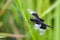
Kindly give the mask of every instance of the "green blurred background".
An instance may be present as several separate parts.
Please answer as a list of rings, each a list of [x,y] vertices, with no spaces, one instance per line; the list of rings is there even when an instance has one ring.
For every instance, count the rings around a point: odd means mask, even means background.
[[[60,40],[60,29],[59,31],[60,27],[60,0],[0,0],[0,40]],[[33,23],[29,21],[31,20],[30,19],[32,16],[28,13],[27,9],[31,9],[35,11],[36,11],[40,18],[44,19],[45,20],[44,24],[45,23],[51,26],[54,26],[54,29],[48,28],[48,26],[44,35],[40,35],[39,31],[34,29]]]

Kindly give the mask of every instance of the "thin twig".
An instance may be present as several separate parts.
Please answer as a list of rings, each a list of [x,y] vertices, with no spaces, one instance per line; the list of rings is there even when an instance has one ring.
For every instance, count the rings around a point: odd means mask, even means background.
[[[9,23],[12,29],[15,34],[19,34],[19,32],[15,24],[14,23],[14,18],[11,16],[10,15],[9,22]],[[17,40],[22,40],[21,36],[20,38],[17,38]]]
[[[24,35],[20,34],[22,35],[17,34],[13,34],[7,33],[0,33],[0,38],[4,38],[9,37],[19,38],[22,37],[23,39]]]
[[[0,18],[2,16],[8,7],[12,0],[7,0],[6,2],[0,11]]]

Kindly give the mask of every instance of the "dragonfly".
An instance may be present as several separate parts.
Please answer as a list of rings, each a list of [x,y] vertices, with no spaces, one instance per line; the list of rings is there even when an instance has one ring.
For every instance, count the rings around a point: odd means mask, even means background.
[[[38,14],[34,11],[30,9],[27,9],[28,11],[34,18],[30,18],[30,22],[31,21],[35,23],[34,25],[34,29],[39,30],[41,36],[42,35],[45,33],[47,27],[49,27],[53,29],[53,27],[46,24],[45,24],[43,19],[41,18],[39,18]]]

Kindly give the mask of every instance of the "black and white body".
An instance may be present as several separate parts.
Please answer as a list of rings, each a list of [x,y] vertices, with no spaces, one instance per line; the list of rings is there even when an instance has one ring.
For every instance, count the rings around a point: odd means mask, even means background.
[[[35,22],[34,27],[34,29],[38,30],[36,29],[38,29],[40,33],[40,35],[43,35],[45,33],[47,26],[52,28],[52,27],[47,25],[43,23],[44,21],[44,20],[38,17],[37,13],[30,9],[28,9],[28,12],[34,16],[34,19],[31,18],[30,21]]]

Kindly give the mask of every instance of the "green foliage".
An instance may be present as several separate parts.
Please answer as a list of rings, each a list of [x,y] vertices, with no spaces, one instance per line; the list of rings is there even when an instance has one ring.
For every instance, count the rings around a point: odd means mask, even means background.
[[[13,33],[14,34],[14,32],[13,31],[14,29],[12,29],[12,27],[11,27],[12,25],[10,25],[9,20],[10,20],[10,17],[13,17],[13,19],[14,21],[13,21],[15,25],[14,26],[16,26],[17,29],[18,29],[18,31],[21,34],[25,35],[25,38],[22,38],[22,40],[60,40],[60,38],[59,38],[60,36],[59,35],[60,35],[60,32],[59,29],[60,29],[60,0],[14,0],[9,4],[9,7],[7,8],[7,10],[5,10],[4,14],[2,15],[2,17],[0,17],[0,21],[2,21],[3,23],[2,27],[0,28],[0,35],[6,36],[6,39],[0,39],[0,40],[11,40],[11,38],[9,38],[10,35],[9,34]],[[28,13],[27,9],[31,9],[37,12],[37,14],[39,15],[40,18],[44,19],[45,21],[44,23],[45,23],[51,26],[54,26],[54,29],[52,29],[47,27],[45,34],[44,35],[40,35],[39,31],[34,29],[34,26],[33,23],[30,22],[30,17],[33,17]],[[3,4],[6,2],[6,0],[4,1],[4,0],[2,0],[0,2],[1,4],[0,7],[2,11]],[[3,34],[3,33],[5,33]],[[1,11],[0,11],[1,12]],[[12,22],[11,22],[12,23]],[[16,30],[16,29],[15,29]],[[16,32],[17,32],[17,31]],[[2,33],[2,34],[1,33]],[[16,39],[17,39],[17,38]]]

